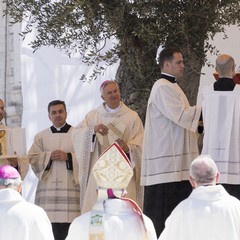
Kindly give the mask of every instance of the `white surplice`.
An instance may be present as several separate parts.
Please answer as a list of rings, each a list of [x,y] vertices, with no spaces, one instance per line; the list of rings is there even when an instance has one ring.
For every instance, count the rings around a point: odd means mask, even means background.
[[[196,132],[200,116],[201,108],[196,106],[191,107],[185,95],[177,83],[173,83],[163,78],[155,82],[148,101],[143,144],[143,154],[142,165],[141,184],[145,186],[163,183],[180,181],[188,179],[189,174],[188,172],[191,161],[199,154],[197,142],[197,134]]]
[[[233,91],[214,91],[212,86],[205,87],[202,91],[203,104],[202,105],[204,128],[204,133],[202,154],[209,154],[214,160],[220,172],[220,183],[236,184],[240,184],[240,87],[237,83]]]

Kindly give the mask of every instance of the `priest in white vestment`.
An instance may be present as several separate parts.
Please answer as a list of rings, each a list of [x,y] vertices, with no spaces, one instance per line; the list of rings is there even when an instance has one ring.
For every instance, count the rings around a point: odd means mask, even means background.
[[[0,232],[0,240],[5,240],[54,240],[51,223],[45,211],[41,208],[35,205],[24,200],[21,194],[21,183],[22,183],[20,175],[16,169],[8,165],[0,166],[0,221],[1,225]]]
[[[136,112],[128,108],[124,103],[120,101],[120,92],[118,84],[114,81],[108,80],[101,85],[101,89],[102,98],[104,102],[97,108],[91,111],[86,115],[84,120],[74,129],[73,140],[76,156],[79,165],[80,191],[81,196],[80,200],[81,208],[81,214],[91,210],[97,198],[96,189],[96,183],[92,173],[92,168],[96,161],[103,151],[117,140],[118,143],[129,157],[134,167],[134,174],[127,189],[128,193],[127,197],[131,198],[135,201],[142,207],[143,203],[143,189],[140,185],[141,160],[142,152],[143,126],[140,118]]]
[[[80,203],[79,197],[80,193],[78,181],[78,168],[76,161],[73,144],[72,143],[72,135],[73,127],[66,122],[67,114],[65,101],[55,100],[48,103],[48,108],[49,118],[53,124],[52,126],[40,132],[35,136],[34,141],[28,153],[30,163],[35,174],[39,180],[36,192],[35,203],[40,206],[46,211],[51,222],[52,223],[55,240],[65,240],[70,224],[76,217],[80,215]]]
[[[2,99],[0,99],[0,166],[6,164],[8,164],[14,167],[18,170],[20,174],[22,179],[24,179],[28,171],[29,167],[29,163],[28,159],[26,155],[26,148],[25,129],[21,128],[11,128],[5,125],[2,121],[4,117],[5,113],[5,108],[4,103]]]
[[[220,172],[220,177],[219,181],[226,189],[230,194],[236,197],[240,200],[240,132],[240,85],[235,83],[233,79],[235,72],[235,62],[233,58],[226,54],[220,54],[216,60],[216,71],[218,72],[219,76],[218,80],[211,86],[203,87],[202,94],[203,103],[202,105],[204,128],[204,133],[202,154],[208,154],[212,156],[217,165]]]
[[[197,141],[198,140],[197,129],[199,123],[201,108],[197,106],[190,106],[187,98],[177,83],[177,79],[183,75],[184,67],[182,53],[177,49],[164,48],[159,56],[159,63],[161,70],[161,74],[160,79],[155,82],[152,88],[150,96],[148,101],[144,134],[142,163],[141,184],[145,186],[144,191],[144,213],[151,218],[153,222],[158,235],[160,234],[164,227],[164,222],[176,205],[190,194],[191,188],[187,180],[189,167],[191,162],[199,153]]]
[[[98,187],[98,198],[92,210],[82,215],[74,220],[69,229],[69,232],[66,240],[89,240],[87,239],[101,240],[156,240],[157,238],[155,230],[152,221],[146,216],[142,212],[138,205],[133,201],[131,199],[125,198],[127,186],[133,175],[132,165],[127,156],[117,143],[114,143],[103,153],[95,164],[92,171]]]
[[[216,164],[209,156],[203,155],[197,158],[192,162],[190,170],[190,175],[189,179],[192,186],[193,190],[189,197],[180,203],[173,211],[166,221],[165,228],[160,237],[159,240],[175,240],[173,239],[182,240],[240,240],[240,201],[236,198],[232,196],[226,191],[222,185],[217,185],[219,178],[219,173]]]

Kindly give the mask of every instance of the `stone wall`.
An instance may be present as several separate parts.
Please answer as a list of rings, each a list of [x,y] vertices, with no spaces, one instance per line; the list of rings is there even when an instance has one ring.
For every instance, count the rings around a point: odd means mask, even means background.
[[[11,25],[10,21],[8,16],[3,16],[3,10],[5,7],[1,0],[0,5],[0,97],[4,100],[6,109],[6,116],[5,121],[7,125],[12,127],[21,126],[22,112],[23,104],[22,100],[21,81],[20,53],[21,45],[19,34],[20,28],[20,24]]]

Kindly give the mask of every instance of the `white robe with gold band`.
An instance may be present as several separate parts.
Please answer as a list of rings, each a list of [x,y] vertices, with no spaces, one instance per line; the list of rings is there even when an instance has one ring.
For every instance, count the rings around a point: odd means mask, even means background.
[[[73,141],[77,160],[79,165],[80,189],[81,198],[80,196],[81,212],[83,213],[91,210],[96,200],[97,196],[96,192],[97,186],[94,178],[91,172],[93,166],[102,152],[114,142],[118,137],[128,144],[130,159],[134,166],[134,175],[127,189],[128,192],[127,197],[132,199],[138,203],[138,205],[142,207],[143,201],[143,189],[140,185],[141,159],[142,149],[143,127],[141,120],[136,112],[133,111],[122,103],[120,109],[114,113],[106,111],[103,103],[96,109],[89,112],[84,119],[76,128],[73,135]],[[110,129],[108,135],[103,137],[97,135],[93,142],[94,131],[93,129],[95,125],[102,124],[106,125]]]

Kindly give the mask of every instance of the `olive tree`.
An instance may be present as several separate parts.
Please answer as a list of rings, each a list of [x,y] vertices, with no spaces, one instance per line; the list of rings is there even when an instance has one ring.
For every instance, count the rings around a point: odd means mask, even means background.
[[[139,111],[140,115],[144,118],[144,111],[151,88],[155,80],[159,77],[160,71],[156,61],[156,53],[159,46],[165,47],[169,46],[178,47],[184,54],[186,70],[183,79],[180,80],[180,84],[189,98],[191,104],[195,104],[200,79],[201,69],[207,61],[207,52],[216,53],[216,49],[208,42],[217,32],[225,32],[225,26],[239,23],[240,11],[239,1],[233,0],[155,0],[34,0],[4,0],[6,4],[6,13],[12,17],[13,23],[25,22],[25,29],[21,32],[22,38],[35,28],[37,33],[31,44],[34,51],[43,46],[54,46],[64,51],[70,56],[76,53],[80,54],[81,60],[87,63],[96,65],[92,78],[105,68],[120,59],[120,64],[116,76],[122,91],[122,97],[126,104]],[[113,39],[117,40],[109,50],[105,48],[106,42]]]

